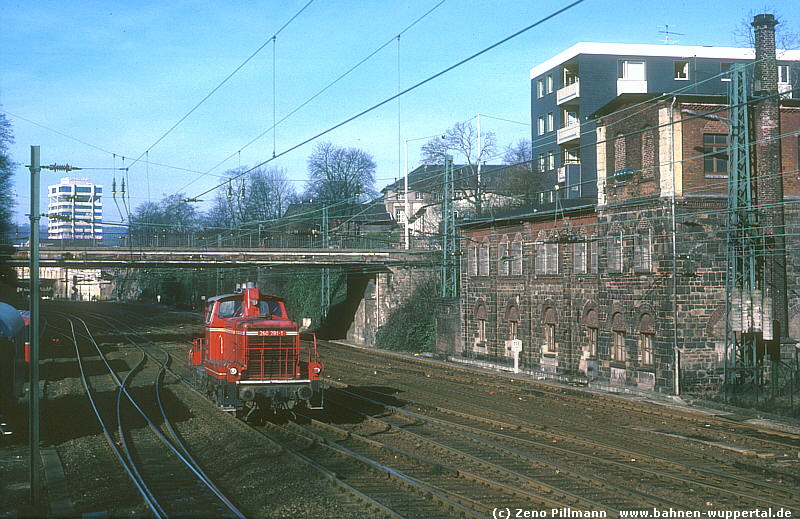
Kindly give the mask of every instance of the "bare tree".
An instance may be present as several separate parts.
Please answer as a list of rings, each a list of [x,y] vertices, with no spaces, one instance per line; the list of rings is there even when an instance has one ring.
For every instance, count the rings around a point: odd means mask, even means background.
[[[295,190],[286,177],[285,171],[277,168],[262,169],[258,168],[247,175],[246,192],[243,208],[246,216],[245,221],[251,220],[263,221],[280,219],[288,205],[295,197]]]
[[[772,13],[778,22],[775,37],[776,49],[779,60],[781,51],[800,48],[800,32],[793,26],[781,14],[777,13],[775,9],[769,6],[756,10],[750,10],[745,17],[741,21],[734,31],[734,38],[737,43],[751,48],[755,46],[755,41],[753,32],[753,28],[751,24],[755,16],[759,14]]]
[[[507,165],[504,177],[503,185],[506,190],[514,195],[519,197],[521,202],[532,202],[536,192],[542,189],[543,176],[536,166],[533,159],[532,144],[529,139],[521,139],[516,143],[506,147],[503,157],[503,164]]]
[[[308,160],[309,180],[306,187],[307,196],[327,202],[336,201],[340,202],[349,201],[354,201],[361,195],[375,195],[374,185],[376,165],[371,155],[361,150],[354,148],[345,148],[336,146],[329,142],[318,143]]]
[[[0,114],[0,231],[6,231],[11,228],[12,218],[12,214],[14,203],[12,192],[12,184],[13,170],[15,165],[9,154],[8,146],[14,142],[13,133],[10,123],[4,114]]]
[[[487,157],[492,157],[496,150],[496,139],[493,132],[484,132],[479,136],[476,128],[469,121],[465,123],[457,123],[449,129],[441,137],[431,139],[422,147],[423,161],[428,164],[440,165],[444,164],[444,156],[449,155],[453,156],[454,163],[458,165],[455,186],[456,196],[469,202],[472,206],[477,217],[482,216],[485,199],[486,184],[481,174],[481,166]]]

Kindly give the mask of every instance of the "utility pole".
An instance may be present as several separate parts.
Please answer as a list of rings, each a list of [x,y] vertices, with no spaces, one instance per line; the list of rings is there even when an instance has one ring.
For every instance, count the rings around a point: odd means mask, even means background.
[[[330,306],[331,299],[330,288],[330,270],[327,266],[321,269],[321,299],[322,315],[323,319],[327,317]],[[322,214],[322,247],[327,250],[329,246],[329,233],[328,210],[327,204],[323,201]]]
[[[30,498],[32,507],[38,506],[40,502],[40,468],[39,435],[39,328],[40,321],[39,306],[39,227],[40,217],[39,198],[41,169],[40,164],[40,146],[31,146],[31,160],[29,168],[31,177],[30,244],[30,332],[31,344],[29,374],[29,440]]]

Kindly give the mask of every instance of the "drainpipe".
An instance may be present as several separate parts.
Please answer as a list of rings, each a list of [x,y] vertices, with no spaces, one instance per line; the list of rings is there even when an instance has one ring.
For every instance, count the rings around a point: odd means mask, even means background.
[[[674,145],[674,108],[676,101],[676,97],[673,97],[669,110],[670,126],[670,169],[672,182],[671,203],[671,228],[672,234],[671,238],[672,244],[672,287],[673,309],[673,334],[674,392],[675,396],[680,396],[680,365],[679,358],[680,354],[677,337],[678,333],[677,280],[677,257],[676,234],[676,191]]]

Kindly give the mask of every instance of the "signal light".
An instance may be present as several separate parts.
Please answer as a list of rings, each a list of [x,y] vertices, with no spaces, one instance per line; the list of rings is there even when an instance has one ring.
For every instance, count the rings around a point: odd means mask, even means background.
[[[236,375],[238,374],[238,370],[235,366],[231,366],[228,371],[232,375]]]

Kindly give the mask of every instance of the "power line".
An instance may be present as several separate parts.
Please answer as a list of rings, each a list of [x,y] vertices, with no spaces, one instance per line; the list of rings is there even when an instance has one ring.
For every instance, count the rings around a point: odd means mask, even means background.
[[[350,117],[285,150],[279,154],[258,164],[249,170],[244,172],[237,176],[241,176],[256,168],[264,165],[279,157],[287,154],[353,121],[414,90],[463,65],[509,41],[540,25],[562,13],[567,11],[583,2],[585,0],[576,0],[563,8],[559,9],[518,31],[442,70],[388,98]],[[225,185],[219,184],[197,195],[198,198]]]

